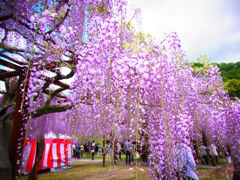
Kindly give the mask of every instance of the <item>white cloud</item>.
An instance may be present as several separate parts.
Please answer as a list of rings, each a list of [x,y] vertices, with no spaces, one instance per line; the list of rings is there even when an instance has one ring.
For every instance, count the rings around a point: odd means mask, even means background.
[[[232,6],[225,4],[228,2],[221,0],[146,0],[129,0],[129,5],[142,9],[142,28],[145,33],[150,33],[160,41],[164,36],[164,33],[169,33],[173,31],[177,32],[181,39],[183,48],[189,57],[195,57],[201,54],[210,54],[218,51],[223,44],[229,44],[240,40],[240,33],[235,29],[237,23],[237,19],[231,11]],[[227,49],[224,50],[229,54]]]
[[[227,63],[230,62],[239,62],[240,60],[240,52],[239,54],[230,56],[228,57],[226,57],[222,60]]]

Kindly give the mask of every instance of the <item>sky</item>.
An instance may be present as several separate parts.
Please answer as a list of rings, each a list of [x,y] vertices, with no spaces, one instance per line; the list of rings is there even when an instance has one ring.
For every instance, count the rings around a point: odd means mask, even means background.
[[[180,38],[182,47],[189,61],[197,61],[197,58],[201,55],[207,55],[211,60],[211,62],[236,62],[240,61],[240,0],[128,0],[128,5],[130,9],[139,8],[141,9],[141,31],[148,33],[155,37],[157,41],[163,40],[164,34],[176,31]]]

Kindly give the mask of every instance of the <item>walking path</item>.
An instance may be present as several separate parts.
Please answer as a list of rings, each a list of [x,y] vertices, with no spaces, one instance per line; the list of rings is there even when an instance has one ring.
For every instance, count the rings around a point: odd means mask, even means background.
[[[90,159],[72,159],[72,163],[83,162],[102,162],[102,159],[95,159],[93,160],[89,158]]]

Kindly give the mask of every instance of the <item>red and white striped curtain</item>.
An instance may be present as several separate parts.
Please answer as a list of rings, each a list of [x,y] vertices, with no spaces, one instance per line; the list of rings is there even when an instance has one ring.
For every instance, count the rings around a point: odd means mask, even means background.
[[[71,164],[72,150],[72,140],[58,139],[45,139],[45,145],[43,154],[40,163],[38,167],[38,170],[43,170],[43,169],[59,167],[64,166],[68,166]],[[25,145],[22,163],[22,173],[26,173],[31,172],[32,169],[35,161],[36,149],[36,142],[37,141],[28,139],[25,141]]]

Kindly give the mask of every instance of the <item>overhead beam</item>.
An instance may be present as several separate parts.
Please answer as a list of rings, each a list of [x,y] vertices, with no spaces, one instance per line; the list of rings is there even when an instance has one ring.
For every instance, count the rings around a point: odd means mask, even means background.
[[[60,98],[67,99],[67,97],[58,93],[58,94],[55,95],[55,96]],[[42,92],[48,95],[52,93],[52,92],[48,90],[45,90]]]
[[[0,58],[0,65],[2,65],[9,68],[14,69],[18,71],[21,71],[22,69],[22,67],[13,63],[10,62],[6,60],[1,57]]]
[[[2,57],[7,59],[17,64],[21,65],[25,65],[25,63],[18,61],[13,58],[2,53],[0,53],[0,57],[1,55]]]
[[[50,84],[54,84],[66,89],[70,89],[70,86],[67,84],[58,80],[54,80],[51,78],[46,78],[46,81]]]
[[[5,91],[4,91],[0,90],[0,94],[9,94]]]
[[[0,72],[0,80],[4,80],[6,78],[10,78],[15,76],[19,76],[20,74],[20,72],[18,71],[11,71],[9,72]]]

